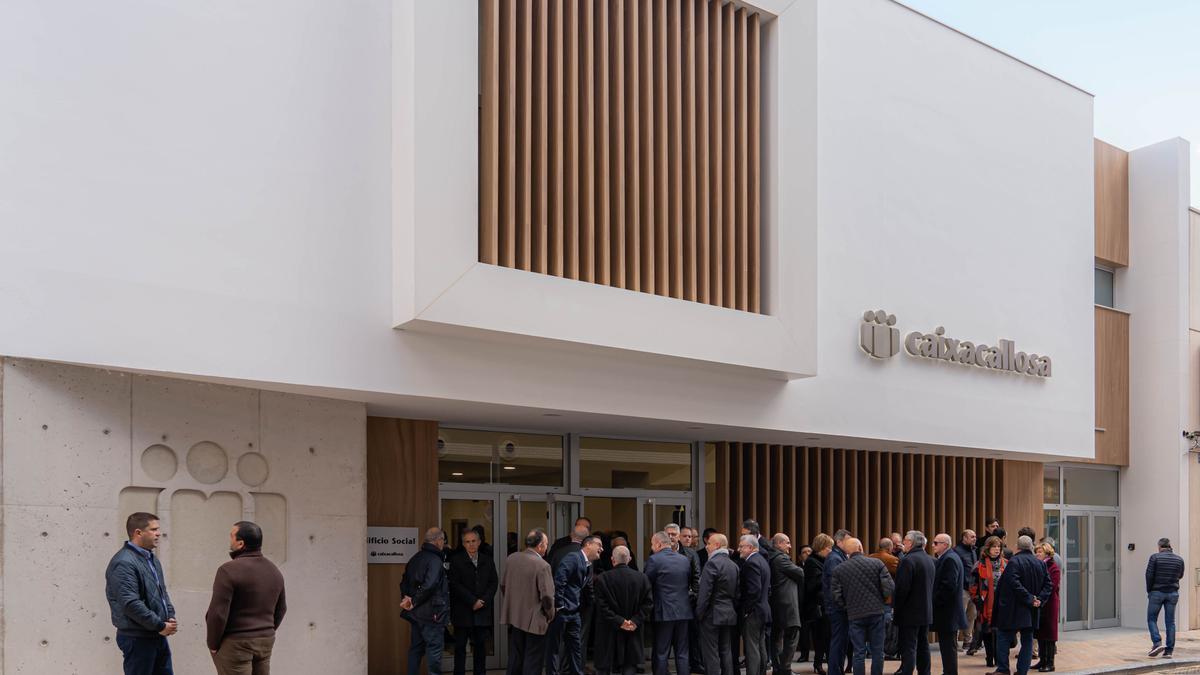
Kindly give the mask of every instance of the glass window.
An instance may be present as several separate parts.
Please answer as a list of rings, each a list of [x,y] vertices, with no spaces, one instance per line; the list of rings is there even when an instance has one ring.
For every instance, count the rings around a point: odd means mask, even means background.
[[[580,439],[580,486],[587,488],[634,489],[682,491],[691,489],[691,444],[683,443],[635,441],[584,437]]]
[[[1055,466],[1045,466],[1044,470],[1043,491],[1043,504],[1057,504],[1061,503],[1060,480],[1059,467]]]
[[[1064,496],[1063,503],[1074,505],[1118,506],[1118,472],[1114,471],[1063,467]]]
[[[1044,536],[1053,539],[1056,552],[1061,553],[1060,549],[1062,545],[1061,532],[1061,512],[1057,509],[1053,510],[1044,510]]]
[[[1101,268],[1095,268],[1094,284],[1095,286],[1095,304],[1107,307],[1115,307],[1114,272]]]
[[[438,446],[439,458],[439,480],[443,482],[472,483],[498,483],[558,487],[562,486],[563,436],[553,435],[526,434],[442,428],[439,432]]]

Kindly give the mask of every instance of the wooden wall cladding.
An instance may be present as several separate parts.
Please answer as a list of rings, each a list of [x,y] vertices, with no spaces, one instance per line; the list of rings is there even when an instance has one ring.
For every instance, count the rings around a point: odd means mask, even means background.
[[[435,422],[369,417],[367,421],[368,481],[367,502],[369,526],[416,526],[422,531],[438,524],[438,478],[436,445],[439,425]],[[410,641],[410,623],[399,616],[399,604],[401,597],[399,586],[406,565],[388,564],[368,564],[368,673],[391,674],[405,672]]]
[[[716,0],[481,0],[480,49],[481,53],[479,258],[480,262],[753,312],[761,311],[761,29],[759,15]]]
[[[1095,463],[1124,466],[1129,465],[1129,315],[1106,307],[1095,306],[1095,431]]]
[[[1094,193],[1095,223],[1095,258],[1102,263],[1115,267],[1127,267],[1129,256],[1129,222],[1128,153],[1121,149],[1096,139],[1094,143],[1094,167],[1095,189]]]
[[[956,538],[962,529],[980,530],[989,516],[1000,515],[1002,524],[1014,531],[1024,524],[1041,529],[1042,464],[1004,460],[728,442],[716,443],[716,522],[708,525],[726,533],[737,533],[743,519],[756,518],[767,536],[779,531],[789,534],[795,543],[810,543],[817,533],[831,534],[843,527],[858,535],[869,549],[890,531],[922,530],[929,537],[944,531]]]

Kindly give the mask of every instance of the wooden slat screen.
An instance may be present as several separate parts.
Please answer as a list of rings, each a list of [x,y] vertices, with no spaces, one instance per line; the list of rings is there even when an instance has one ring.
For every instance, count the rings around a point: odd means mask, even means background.
[[[716,0],[480,0],[479,257],[481,262],[746,311],[761,312],[761,30],[759,14]]]
[[[717,522],[705,523],[724,533],[738,533],[742,519],[756,518],[767,536],[782,530],[797,544],[809,543],[820,531],[831,535],[839,528],[849,529],[871,550],[880,537],[894,531],[921,530],[931,539],[937,532],[948,532],[955,540],[963,529],[981,530],[987,517],[998,516],[1011,534],[1010,546],[1015,546],[1015,532],[1026,524],[1041,532],[1041,464],[994,459],[724,442],[716,444],[716,503],[708,512],[717,514]]]

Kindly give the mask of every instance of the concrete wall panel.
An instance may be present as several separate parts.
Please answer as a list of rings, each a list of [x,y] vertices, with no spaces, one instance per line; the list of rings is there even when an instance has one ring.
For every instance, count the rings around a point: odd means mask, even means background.
[[[120,671],[120,661],[104,593],[104,569],[125,538],[122,523],[131,510],[154,510],[161,517],[165,535],[159,549],[181,630],[172,642],[176,672],[210,672],[212,665],[204,640],[204,620],[216,568],[227,560],[229,527],[238,519],[257,519],[266,530],[265,553],[280,565],[289,589],[289,614],[278,636],[276,671],[296,673],[364,672],[366,668],[365,459],[365,405],[275,393],[261,398],[266,410],[260,418],[260,391],[8,358],[3,363],[2,474],[3,557],[4,652],[0,672],[94,673]],[[175,448],[200,449],[202,456],[189,463],[184,453],[170,472]]]

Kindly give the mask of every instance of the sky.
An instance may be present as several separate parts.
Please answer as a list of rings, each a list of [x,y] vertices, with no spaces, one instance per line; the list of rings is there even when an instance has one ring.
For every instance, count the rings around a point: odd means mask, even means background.
[[[1094,133],[1097,138],[1129,151],[1170,138],[1181,137],[1191,142],[1191,204],[1200,208],[1200,0],[901,0],[904,4],[1094,94]]]

